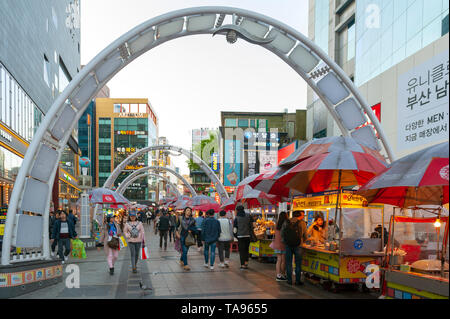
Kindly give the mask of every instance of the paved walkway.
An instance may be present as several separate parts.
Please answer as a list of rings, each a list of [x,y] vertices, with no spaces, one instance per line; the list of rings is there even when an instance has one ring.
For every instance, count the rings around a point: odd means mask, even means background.
[[[173,243],[169,243],[167,251],[159,250],[159,236],[155,235],[152,226],[145,226],[146,242],[149,249],[150,258],[145,261],[138,261],[138,274],[131,273],[131,263],[128,249],[121,250],[115,266],[115,274],[111,277],[103,250],[87,250],[88,258],[84,260],[70,259],[68,264],[77,264],[80,268],[80,288],[66,288],[65,279],[68,274],[64,271],[64,278],[62,283],[23,295],[17,298],[96,298],[100,299],[121,298],[155,299],[162,298],[184,298],[263,299],[273,298],[304,299],[322,298],[329,299],[354,298],[376,298],[376,296],[366,293],[360,293],[356,291],[345,291],[337,294],[326,291],[322,288],[308,282],[300,287],[287,285],[287,283],[275,281],[275,264],[258,262],[255,258],[250,261],[248,270],[239,270],[239,256],[237,252],[231,253],[231,266],[227,269],[218,268],[218,256],[216,252],[216,269],[212,271],[203,267],[204,260],[203,253],[199,253],[196,247],[190,249],[188,256],[191,271],[185,272],[179,264],[179,254],[173,248]],[[139,286],[140,282],[152,290],[143,291]]]

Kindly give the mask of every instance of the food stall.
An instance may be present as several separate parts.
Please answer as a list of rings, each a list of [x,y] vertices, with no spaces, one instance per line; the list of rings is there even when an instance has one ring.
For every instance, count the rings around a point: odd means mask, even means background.
[[[269,246],[272,242],[275,231],[277,216],[277,208],[273,205],[264,205],[263,207],[250,209],[249,211],[252,218],[257,217],[256,221],[256,227],[254,230],[254,232],[258,241],[250,243],[249,251],[251,255],[255,256],[259,258],[268,257],[276,257],[274,250]]]
[[[395,216],[395,211],[390,221],[389,232],[389,238],[382,270],[384,279],[382,293],[385,298],[392,299],[449,299],[448,235],[448,217],[441,217],[440,212],[432,217],[426,216],[416,217],[418,212],[413,212],[412,216]]]
[[[380,236],[374,236],[374,229],[384,229],[384,205],[368,205],[366,200],[351,190],[335,190],[303,195],[295,196],[292,203],[292,210],[305,210],[305,220],[308,228],[313,221],[313,215],[323,216],[325,232],[325,239],[323,243],[307,241],[303,246],[302,271],[312,280],[317,280],[327,289],[337,290],[341,285],[348,284],[358,285],[359,289],[365,289],[366,273],[367,266],[371,264],[380,265],[383,254],[384,231],[381,231]]]

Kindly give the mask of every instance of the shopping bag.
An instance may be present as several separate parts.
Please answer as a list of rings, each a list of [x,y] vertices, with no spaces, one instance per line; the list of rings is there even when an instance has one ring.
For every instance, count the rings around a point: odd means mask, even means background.
[[[124,248],[127,247],[127,243],[124,237],[122,236],[120,236],[119,239],[120,248]]]
[[[185,246],[188,247],[192,246],[196,244],[196,241],[193,235],[191,234],[193,233],[188,233],[188,234],[185,239]]]
[[[148,253],[147,247],[145,246],[145,242],[142,242],[142,244],[140,252],[140,258],[141,260],[145,260],[148,259],[149,254]]]
[[[72,251],[71,253],[72,257],[76,258],[80,258],[82,259],[86,258],[86,256],[84,244],[81,240],[77,239],[73,240],[71,240],[72,247]]]

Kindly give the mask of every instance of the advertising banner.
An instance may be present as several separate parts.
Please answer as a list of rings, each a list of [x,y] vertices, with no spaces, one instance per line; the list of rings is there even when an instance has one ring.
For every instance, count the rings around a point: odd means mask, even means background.
[[[219,154],[217,153],[213,153],[211,156],[211,168],[214,172],[218,172],[220,170],[220,166],[218,160],[219,162]]]
[[[241,179],[241,157],[240,159],[241,147],[239,139],[234,141],[232,140],[225,140],[224,155],[225,160],[224,167],[224,186],[237,186]]]
[[[449,76],[449,51],[447,49],[442,53],[437,55],[431,59],[403,74],[398,77],[398,133],[397,150],[405,150],[448,138],[449,132],[449,112],[448,108],[449,100],[448,94]]]
[[[262,151],[260,152],[259,153],[259,158],[260,166],[259,173],[265,173],[269,171],[273,168],[277,166],[278,162],[278,151]]]
[[[278,155],[277,164],[278,164],[283,160],[293,153],[296,150],[297,146],[297,141],[294,142],[278,150]]]

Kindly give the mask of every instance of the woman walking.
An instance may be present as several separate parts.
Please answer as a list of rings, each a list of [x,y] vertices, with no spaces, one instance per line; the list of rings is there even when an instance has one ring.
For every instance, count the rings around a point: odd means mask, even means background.
[[[130,250],[131,257],[132,271],[133,273],[137,273],[137,268],[136,268],[140,250],[141,249],[141,245],[145,237],[143,223],[137,220],[136,212],[130,212],[129,215],[130,221],[125,225],[124,232],[127,239]]]
[[[102,235],[100,241],[104,241],[104,249],[106,254],[109,267],[110,275],[114,275],[114,265],[118,257],[119,249],[119,238],[122,233],[120,228],[114,219],[114,214],[110,214],[106,216],[104,221],[102,231]]]
[[[230,249],[230,245],[233,238],[232,223],[230,219],[226,218],[226,212],[222,210],[219,214],[220,216],[218,220],[220,224],[221,231],[220,236],[218,240],[218,247],[220,263],[219,262],[219,267],[223,268],[225,267],[229,268]]]
[[[275,231],[274,238],[270,246],[275,252],[277,256],[276,269],[277,274],[276,277],[276,281],[287,281],[286,270],[286,256],[285,245],[282,241],[281,232],[282,227],[284,223],[288,218],[287,212],[281,212],[279,215]]]
[[[189,271],[190,269],[187,258],[188,251],[190,246],[186,246],[185,242],[188,235],[193,236],[195,239],[196,229],[195,221],[192,215],[192,210],[189,206],[184,209],[183,217],[182,215],[180,223],[181,231],[180,236],[182,251],[181,261],[185,271]]]
[[[248,269],[249,252],[250,238],[250,233],[253,232],[253,221],[249,214],[246,214],[243,206],[236,206],[237,215],[234,221],[234,233],[238,240],[238,246],[241,264],[240,269]]]

